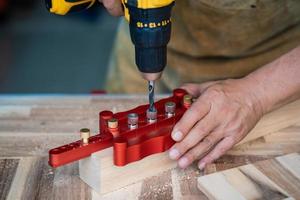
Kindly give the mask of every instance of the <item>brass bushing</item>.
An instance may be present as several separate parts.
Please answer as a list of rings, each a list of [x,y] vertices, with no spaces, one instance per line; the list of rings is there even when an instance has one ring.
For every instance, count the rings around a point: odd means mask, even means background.
[[[90,129],[86,128],[82,128],[80,131],[80,135],[82,140],[84,144],[88,144],[90,135]]]
[[[184,95],[183,100],[183,104],[186,105],[191,105],[193,101],[192,99],[194,98],[190,95],[188,94],[186,95]]]

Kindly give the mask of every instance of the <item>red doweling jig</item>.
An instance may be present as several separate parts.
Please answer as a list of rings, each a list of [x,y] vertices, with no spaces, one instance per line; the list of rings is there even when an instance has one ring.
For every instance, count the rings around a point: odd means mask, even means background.
[[[99,134],[90,137],[89,129],[81,129],[81,140],[55,148],[49,151],[49,164],[53,167],[57,167],[89,156],[93,153],[109,147],[113,147],[114,153],[114,164],[117,166],[123,166],[129,163],[137,161],[147,156],[157,153],[163,152],[169,149],[174,143],[170,135],[173,127],[177,121],[181,118],[187,108],[191,105],[192,101],[191,97],[184,89],[175,89],[173,92],[173,96],[159,101],[155,103],[155,107],[157,108],[156,119],[152,119],[147,112],[149,105],[143,105],[128,111],[116,113],[115,114],[110,111],[102,111],[99,115]]]

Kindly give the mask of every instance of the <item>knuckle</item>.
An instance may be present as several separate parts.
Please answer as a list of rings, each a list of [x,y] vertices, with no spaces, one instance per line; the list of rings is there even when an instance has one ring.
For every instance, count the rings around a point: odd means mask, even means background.
[[[190,147],[189,143],[185,140],[181,141],[183,142],[178,143],[177,147],[179,152],[182,154],[187,151]]]
[[[230,149],[229,145],[225,146],[220,147],[217,153],[217,156],[215,157],[220,157],[222,155],[227,151],[228,151],[229,147]]]
[[[240,133],[244,132],[244,128],[240,123],[236,128],[236,132],[239,133]]]
[[[214,87],[215,88],[208,88],[206,92],[207,95],[211,98],[215,98],[219,96],[220,94],[219,90],[218,89]]]
[[[205,158],[206,163],[211,163],[215,160],[214,159],[211,155],[207,155]]]
[[[191,108],[186,111],[191,117],[197,117],[202,114],[203,110],[203,102],[199,101],[196,101],[196,102],[192,104]]]
[[[213,137],[209,136],[207,137],[205,137],[202,142],[202,143],[205,147],[210,148],[214,145],[214,141]]]
[[[202,136],[208,133],[209,131],[209,129],[206,125],[205,127],[203,126],[199,127],[196,127],[195,131],[197,132],[197,135],[201,137]]]
[[[220,87],[216,86],[214,87],[208,88],[206,92],[207,97],[210,99],[215,99],[217,100],[222,99],[224,98],[224,94],[222,89]]]
[[[233,137],[229,137],[227,138],[228,146],[231,147],[236,143],[234,142],[236,142],[234,138]]]
[[[185,156],[189,161],[191,163],[197,159],[197,154],[195,150],[193,150],[189,151],[189,152],[185,154]]]

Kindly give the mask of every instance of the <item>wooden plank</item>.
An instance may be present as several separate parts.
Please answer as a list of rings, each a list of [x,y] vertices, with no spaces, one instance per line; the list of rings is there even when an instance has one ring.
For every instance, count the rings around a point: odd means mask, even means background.
[[[255,164],[255,167],[259,170],[264,174],[270,178],[270,180],[276,184],[288,193],[290,196],[296,198],[294,199],[299,199],[300,197],[300,189],[299,191],[300,185],[300,179],[299,179],[293,175],[293,174],[290,170],[290,168],[287,168],[279,163],[276,159],[272,159],[267,162],[263,162]],[[299,169],[300,167],[300,155],[298,154],[293,154],[296,155],[292,157],[297,158],[289,161],[291,162],[286,162],[286,165],[297,165]]]
[[[300,199],[300,178],[294,175],[296,169],[300,168],[300,155],[297,153],[288,155],[247,165],[204,176],[198,178],[198,188],[202,191],[211,199],[282,199],[289,198]],[[281,163],[277,161],[281,159]]]
[[[27,179],[31,166],[32,162],[33,162],[37,159],[30,157],[26,157],[28,158],[20,158],[18,167],[16,173],[15,178],[14,178],[7,198],[8,200],[12,200],[21,199],[22,197],[23,191],[25,190],[26,184]]]
[[[0,159],[0,199],[6,199],[8,195],[12,182],[15,176],[16,170],[18,165],[19,159]]]
[[[0,119],[7,118],[12,118],[16,119],[20,118],[21,119],[25,118],[29,118],[31,113],[31,108],[33,107],[29,106],[11,105],[7,105],[5,106],[0,106]]]
[[[78,174],[79,174],[78,163],[74,163],[65,166],[61,168],[57,168],[54,172],[53,188],[52,193],[50,191],[51,199],[57,199],[76,200],[87,199],[91,199],[91,191],[87,185],[79,179]]]
[[[7,199],[15,200],[16,199],[50,199],[51,196],[52,186],[54,175],[52,169],[48,166],[46,158],[38,157],[25,157],[20,159],[19,164],[17,169],[15,178],[13,180]]]
[[[277,157],[276,160],[283,166],[287,169],[295,176],[299,179],[300,179],[300,169],[299,165],[296,164],[299,163],[300,163],[300,157],[295,154],[291,154],[281,157]]]
[[[78,139],[77,131],[84,126],[90,127],[95,132],[98,128],[98,110],[109,109],[115,112],[125,110],[147,102],[145,96],[127,97],[122,96],[82,97],[75,98],[71,97],[66,98],[56,97],[32,97],[0,98],[0,109],[5,108],[0,115],[0,156],[7,157],[4,159],[16,159],[20,161],[16,170],[10,189],[6,195],[10,199],[21,199],[22,194],[30,199],[37,198],[50,199],[54,197],[64,199],[78,198],[97,199],[145,199],[149,198],[198,199],[207,199],[203,193],[197,190],[197,182],[194,178],[200,175],[198,170],[193,166],[183,171],[173,167],[159,170],[153,175],[148,175],[140,180],[101,196],[92,190],[78,178],[78,167],[76,163],[69,165],[57,170],[52,170],[47,164],[47,158],[37,157],[36,156],[46,156],[50,148]],[[294,127],[276,133],[278,137],[273,134],[269,134],[253,142],[248,142],[238,146],[228,155],[206,168],[205,173],[209,173],[234,167],[258,160],[261,160],[299,149],[300,145],[299,136],[300,122],[296,122]],[[264,128],[269,127],[266,133],[272,129],[272,119]],[[159,195],[157,184],[162,188],[163,194]],[[298,173],[296,168],[292,166],[291,174]],[[34,188],[26,188],[29,183],[33,184]],[[157,165],[161,164],[159,159],[153,162]],[[16,105],[20,106],[20,110],[14,107]],[[288,125],[280,122],[282,127]],[[167,155],[162,159],[168,159]],[[24,156],[34,156],[36,157],[22,157]],[[14,174],[10,170],[9,174]]]
[[[79,179],[78,174],[78,163],[68,165],[63,168],[56,169],[52,169],[48,164],[48,157],[20,157],[14,174],[12,171],[9,175],[14,177],[9,179],[1,176],[0,183],[3,181],[7,183],[8,182],[12,182],[6,185],[7,189],[0,188],[0,194],[7,193],[6,198],[3,198],[8,200],[29,199],[41,199],[45,200],[49,199],[64,199],[68,200],[79,199],[91,199],[91,191],[87,185]],[[10,169],[11,170],[15,169],[11,164]],[[5,159],[0,159],[0,163]],[[1,165],[0,167],[0,173],[1,171]]]
[[[282,107],[274,111],[269,113],[264,116],[263,117],[254,128],[239,144],[242,144],[260,137],[277,131],[284,128],[300,123],[300,100],[296,100],[298,101],[293,102]]]
[[[22,133],[6,132],[0,132],[0,156],[5,157],[11,157],[34,156],[48,156],[49,149],[72,142],[78,139],[78,135],[74,134],[54,133],[49,134],[45,133],[34,133],[26,132]]]
[[[300,152],[300,126],[292,126],[267,135],[247,143],[240,145],[235,146],[234,148],[227,152],[227,155],[248,156],[252,155],[256,157],[260,155],[261,156],[271,155],[276,156],[287,154],[294,152]]]
[[[28,167],[30,167],[29,168],[24,186],[23,192],[20,195],[22,200],[23,199],[28,199],[32,198],[37,199],[50,199],[50,195],[52,190],[53,184],[54,174],[51,168],[48,166],[46,157],[35,157],[30,160],[31,162]],[[19,169],[22,170],[22,168]]]

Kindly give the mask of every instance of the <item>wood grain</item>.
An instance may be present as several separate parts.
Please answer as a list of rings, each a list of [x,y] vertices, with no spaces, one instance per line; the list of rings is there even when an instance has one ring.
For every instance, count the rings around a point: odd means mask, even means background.
[[[0,162],[0,199],[6,199],[11,187],[12,180],[14,179],[15,175],[19,160],[17,159],[1,159]]]
[[[260,137],[279,130],[287,127],[291,126],[300,122],[300,100],[293,102],[284,106],[265,115],[257,124],[254,128],[239,144],[243,144],[244,143]]]
[[[300,166],[300,154],[295,153],[285,156],[284,156],[247,165],[204,176],[198,178],[198,188],[202,191],[211,199],[278,199],[284,199],[289,198],[300,199],[300,193],[299,189],[300,187],[299,170],[297,170]]]
[[[197,188],[197,177],[262,160],[268,159],[291,152],[300,151],[300,122],[296,122],[287,128],[279,128],[274,132],[237,146],[216,162],[206,167],[205,172],[199,172],[195,164],[184,171],[173,166],[169,169],[157,171],[153,174],[111,192],[101,195],[94,191],[79,178],[79,167],[78,162],[56,169],[50,168],[47,163],[48,149],[79,139],[77,131],[82,127],[90,127],[95,135],[98,129],[98,111],[108,109],[115,112],[128,109],[148,101],[145,96],[60,96],[0,96],[0,164],[0,198],[13,200],[22,199],[102,199],[108,200],[119,199],[176,199],[207,199],[206,195]],[[297,166],[289,165],[291,173],[295,176],[298,172]],[[161,161],[159,159],[153,163],[159,167]],[[269,120],[269,128],[274,123]],[[4,166],[13,166],[8,168]]]

